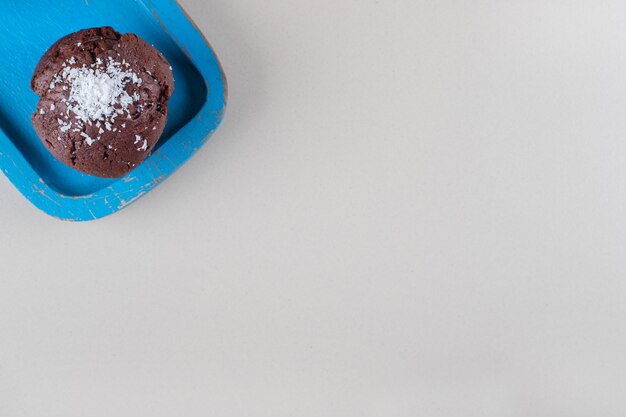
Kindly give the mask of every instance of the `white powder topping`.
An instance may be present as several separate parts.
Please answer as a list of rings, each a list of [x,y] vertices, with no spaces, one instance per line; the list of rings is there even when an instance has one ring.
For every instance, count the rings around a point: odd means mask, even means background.
[[[105,120],[116,115],[127,113],[129,105],[133,104],[134,100],[125,90],[125,86],[132,82],[138,86],[142,85],[141,80],[134,72],[121,69],[120,63],[109,58],[105,66],[100,59],[89,67],[85,65],[80,68],[74,68],[66,67],[62,72],[62,77],[67,81],[71,88],[68,100],[68,108],[75,114],[77,118],[85,122]]]
[[[44,108],[40,109],[40,112],[38,112],[42,115],[46,114],[44,113],[46,112],[42,109]]]
[[[78,44],[77,42],[77,47],[80,47],[81,45],[80,41]]]
[[[50,89],[54,89],[55,85],[62,82],[62,81],[61,77],[57,75],[53,80],[50,85],[49,87]]]
[[[99,139],[93,139],[86,134],[87,133],[81,132],[80,137],[81,135],[84,139],[85,137],[85,142],[90,146]]]
[[[141,147],[136,149],[138,150],[136,151],[146,151],[147,149],[147,140],[143,140],[143,143]]]
[[[108,130],[118,131],[111,126],[117,116],[124,115],[131,119],[129,106],[136,103],[140,97],[135,93],[131,96],[127,93],[126,88],[131,83],[138,87],[142,84],[141,78],[131,70],[123,70],[121,64],[110,57],[105,62],[99,57],[93,65],[74,68],[70,67],[78,62],[75,57],[70,57],[63,65],[63,70],[51,82],[49,88],[54,89],[58,84],[62,84],[62,90],[69,90],[66,113],[69,120],[57,119],[61,132],[66,132],[73,127],[72,132],[79,132],[84,139],[86,144],[91,146],[94,142],[98,141],[104,132],[103,125]],[[87,123],[90,127],[94,122],[98,129],[99,137],[93,138],[81,131]],[[77,118],[73,123],[69,117],[71,113]],[[55,105],[51,103],[50,110],[55,111]],[[39,113],[45,114],[42,108]],[[125,66],[131,66],[124,61]]]
[[[136,138],[134,142],[134,144],[135,144],[139,143],[142,139],[140,135],[135,135],[135,139]]]
[[[64,133],[68,131],[71,127],[72,126],[71,123],[70,123],[59,118],[58,117],[57,121],[60,126],[60,131]]]

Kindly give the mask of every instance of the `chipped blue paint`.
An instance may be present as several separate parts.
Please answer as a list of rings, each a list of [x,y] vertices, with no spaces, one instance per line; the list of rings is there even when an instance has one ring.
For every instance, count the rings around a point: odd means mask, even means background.
[[[134,202],[165,180],[200,148],[219,126],[225,110],[227,91],[226,81],[218,59],[204,37],[178,4],[173,0],[64,0],[51,7],[49,0],[28,0],[0,8],[0,14],[3,24],[0,28],[0,86],[3,96],[0,100],[0,169],[23,195],[41,210],[60,219],[78,221],[92,220],[112,214]],[[30,89],[29,82],[36,63],[45,51],[55,40],[68,33],[84,28],[111,25],[119,31],[137,33],[160,50],[172,64],[175,78],[175,91],[170,102],[167,126],[162,137],[152,155],[136,169],[122,179],[103,179],[80,173],[58,162],[40,142],[30,123],[30,116],[35,109],[38,98]]]

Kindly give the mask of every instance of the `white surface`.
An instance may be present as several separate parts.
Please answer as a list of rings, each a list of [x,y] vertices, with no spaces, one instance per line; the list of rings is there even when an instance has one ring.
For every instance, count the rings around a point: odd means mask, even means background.
[[[622,1],[286,0],[182,0],[222,58],[231,86],[228,117],[217,135],[188,165],[142,200],[117,215],[89,224],[62,223],[37,212],[3,177],[0,182],[0,417],[390,416],[623,416],[626,412],[626,280],[626,3]]]

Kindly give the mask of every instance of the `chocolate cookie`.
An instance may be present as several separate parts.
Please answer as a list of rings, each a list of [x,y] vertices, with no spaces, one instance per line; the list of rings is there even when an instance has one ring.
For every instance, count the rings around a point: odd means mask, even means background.
[[[110,27],[81,30],[61,38],[43,55],[35,70],[30,86],[40,98],[36,111],[32,117],[32,123],[42,141],[55,157],[67,165],[87,174],[112,178],[123,176],[145,160],[160,138],[166,123],[169,99],[174,89],[174,81],[170,65],[162,55],[138,36],[133,34],[120,34]]]

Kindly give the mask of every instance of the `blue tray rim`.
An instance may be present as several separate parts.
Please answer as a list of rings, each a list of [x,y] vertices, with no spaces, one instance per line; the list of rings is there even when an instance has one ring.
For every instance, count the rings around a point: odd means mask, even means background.
[[[150,10],[159,23],[188,57],[199,72],[207,87],[206,99],[197,115],[166,142],[145,161],[134,170],[105,188],[91,194],[82,196],[69,196],[59,192],[47,185],[4,132],[0,129],[0,168],[13,185],[34,205],[45,213],[62,220],[75,221],[90,221],[110,215],[132,204],[168,178],[200,149],[214,133],[223,119],[227,104],[228,86],[223,68],[211,45],[191,18],[177,1],[167,0],[142,0],[141,2]],[[183,38],[186,44],[180,43]]]

